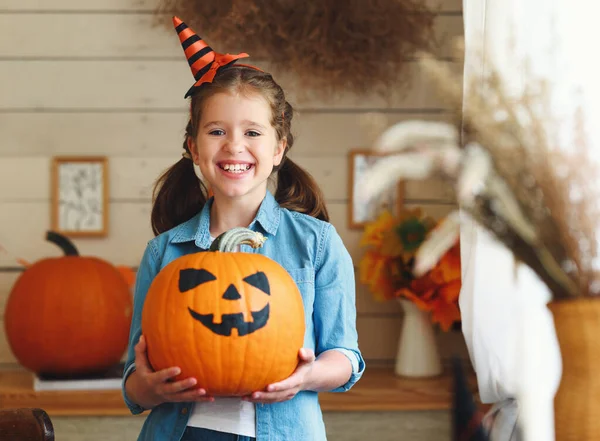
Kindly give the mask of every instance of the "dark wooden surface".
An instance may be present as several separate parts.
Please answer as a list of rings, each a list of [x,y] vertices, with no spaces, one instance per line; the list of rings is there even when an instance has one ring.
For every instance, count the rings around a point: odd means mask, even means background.
[[[16,408],[14,409],[4,409],[0,410],[0,440],[5,441],[54,441],[54,432],[52,423],[48,415],[44,410],[37,408]]]

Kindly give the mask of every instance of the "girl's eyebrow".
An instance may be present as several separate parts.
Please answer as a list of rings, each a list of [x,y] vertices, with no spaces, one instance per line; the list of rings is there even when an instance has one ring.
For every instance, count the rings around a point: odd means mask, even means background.
[[[249,125],[261,128],[261,129],[266,130],[265,126],[257,122],[249,120],[243,120],[242,123],[246,125]],[[203,128],[207,128],[213,126],[223,126],[225,122],[221,121],[210,121],[203,126]]]
[[[248,125],[250,125],[255,126],[263,129],[266,130],[266,127],[263,125],[257,122],[249,120],[245,120],[241,122]]]
[[[223,122],[221,121],[212,121],[207,123],[202,127],[207,128],[211,126],[218,126],[223,125]]]

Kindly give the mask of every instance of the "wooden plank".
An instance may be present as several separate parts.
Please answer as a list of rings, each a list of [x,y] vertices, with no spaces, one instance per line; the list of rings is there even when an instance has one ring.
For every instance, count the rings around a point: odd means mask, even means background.
[[[402,321],[402,316],[396,316],[392,317],[386,316],[369,316],[365,317],[357,316],[357,327],[360,351],[368,364],[369,359],[382,360],[392,360],[396,356]]]
[[[133,200],[150,202],[155,179],[179,159],[174,155],[167,157],[109,157],[109,198],[114,201]],[[48,200],[50,196],[48,189],[50,181],[50,168],[51,158],[42,156],[30,157],[5,157],[0,162],[0,201],[25,201]],[[308,156],[294,156],[294,160],[314,177],[328,201],[347,201],[349,192],[347,186],[348,176],[347,158],[343,156],[334,156],[325,158]],[[445,202],[454,202],[452,186],[441,180],[430,179],[426,181],[406,181],[405,196],[406,200]],[[13,182],[22,182],[16,187]]]
[[[21,366],[16,359],[13,354],[7,339],[5,331],[4,320],[3,315],[0,319],[0,324],[2,327],[0,330],[0,364],[6,367],[15,366]]]
[[[50,2],[43,0],[3,0],[0,7],[0,11],[46,11],[53,11],[62,12],[69,11],[73,12],[90,11],[112,11],[116,12],[133,11],[143,11],[150,12],[154,10],[158,4],[158,0],[99,0],[92,2],[83,2],[76,0],[54,0]],[[425,0],[425,5],[432,8],[437,11],[446,12],[458,12],[462,11],[462,0]]]
[[[359,314],[377,315],[378,314],[390,316],[396,315],[400,317],[402,314],[402,309],[400,303],[394,300],[386,301],[379,301],[374,298],[367,286],[359,281],[358,268],[355,273],[356,287],[356,309]],[[354,265],[358,265],[358,260],[356,260]]]
[[[369,359],[380,360],[393,360],[396,356],[398,340],[402,323],[402,316],[379,316],[375,315],[363,316],[359,314],[357,318],[357,327],[359,338],[359,345],[364,358],[368,361]],[[13,364],[17,363],[10,349],[4,330],[4,321],[3,316],[0,319],[1,330],[0,328],[0,363],[7,364]],[[4,296],[8,295],[7,291]]]
[[[100,0],[92,2],[84,2],[76,0],[54,0],[50,2],[43,0],[3,0],[0,9],[2,11],[16,11],[25,12],[48,11],[60,12],[101,11],[114,11],[115,13],[129,11],[145,11],[150,12],[154,10],[158,4],[158,0]]]
[[[402,330],[403,313],[394,316],[377,314],[371,315],[359,314],[357,318],[357,326],[360,349],[367,363],[371,360],[394,362],[398,351],[398,345]],[[465,341],[461,331],[452,331],[444,332],[434,325],[435,335],[438,351],[441,359],[445,362],[456,356],[464,360],[468,360],[469,356]]]
[[[470,363],[469,353],[462,331],[458,330],[457,331],[441,332],[441,331],[437,333],[436,337],[441,358],[444,360],[450,360],[455,356]]]
[[[320,157],[293,155],[293,160],[299,165],[309,172],[315,179],[317,183],[323,191],[328,201],[347,201],[350,193],[348,186],[348,156]],[[454,203],[455,199],[455,194],[453,190],[453,186],[446,181],[438,179],[430,179],[421,181],[405,181],[405,202],[410,203],[411,201],[430,202]]]
[[[448,371],[436,378],[420,379],[409,379],[396,377],[391,369],[367,369],[362,378],[351,390],[345,393],[320,393],[319,398],[324,411],[441,410],[449,410],[452,403],[452,377]],[[72,416],[130,415],[122,399],[121,391],[49,391],[33,392],[31,373],[26,372],[6,371],[0,373],[0,398],[1,408],[39,407],[45,409],[51,417]],[[474,391],[476,383],[474,375],[470,372],[468,378],[470,388]]]
[[[357,319],[357,327],[359,338],[359,345],[364,358],[367,362],[371,359],[378,360],[394,360],[397,351],[397,347],[402,321],[402,316],[393,317],[385,316],[372,316],[364,317],[359,315]],[[4,319],[0,317],[0,325],[2,325],[0,332],[0,363],[5,364],[19,364],[11,351],[4,330]]]
[[[453,13],[462,13],[463,7],[463,0],[425,0],[425,4],[429,7],[435,10],[440,12]]]
[[[394,315],[402,316],[402,311],[399,302],[394,301],[382,302],[376,301],[366,286],[360,283],[357,275],[356,292],[356,306],[358,314],[364,314],[371,315],[380,314],[389,316]],[[17,271],[5,272],[0,267],[0,317],[4,316],[5,305],[9,294],[17,279],[22,273]],[[0,265],[16,265],[12,262],[0,261]],[[0,333],[4,331],[0,330]]]
[[[107,260],[116,265],[126,265],[137,266],[149,239],[153,237],[150,225],[150,202],[125,202],[113,201],[110,205],[111,214],[109,224],[111,234],[106,238],[77,238],[76,243],[82,255],[93,255]],[[49,227],[49,201],[13,201],[3,203],[0,212],[0,223],[6,232],[11,231],[10,235],[3,233],[0,242],[13,254],[30,261],[34,261],[41,258],[60,255],[58,248],[44,240],[45,233]],[[364,251],[359,245],[362,230],[350,230],[347,226],[347,204],[343,202],[328,203],[331,220],[356,264]],[[454,209],[454,205],[440,204],[417,204],[434,218],[441,218]],[[14,262],[0,253],[0,264],[14,266]],[[409,208],[416,205],[408,204]]]
[[[392,307],[389,312],[369,313],[359,311],[357,318],[357,327],[359,338],[359,344],[363,356],[366,360],[393,361],[396,356],[403,319],[403,313],[398,309],[392,300],[388,305]],[[0,272],[0,279],[4,279],[3,284],[7,284],[0,291],[0,305],[2,314],[0,316],[0,364],[12,364],[17,363],[9,347],[4,330],[4,308],[10,289],[16,278]],[[445,360],[453,356],[458,356],[462,358],[468,358],[468,352],[461,331],[452,331],[447,333],[438,332],[437,337],[440,354]],[[11,284],[7,283],[10,279]]]
[[[150,226],[150,203],[117,203],[110,203],[109,236],[103,239],[93,238],[77,238],[75,242],[82,255],[92,255],[107,260],[116,265],[137,265],[144,251],[147,241],[153,237]],[[2,244],[14,253],[27,260],[34,261],[44,257],[58,256],[62,253],[56,246],[49,243],[44,240],[45,233],[50,226],[50,205],[48,201],[39,201],[35,202],[4,202],[0,211],[0,224],[6,227],[3,231],[11,231],[10,237],[3,234]]]
[[[343,203],[328,204],[328,208],[332,223],[336,228],[354,261],[357,266],[360,258],[364,253],[364,249],[359,245],[363,230],[359,229],[349,229],[347,221],[347,204]],[[439,204],[435,203],[427,204],[415,204],[412,203],[404,205],[409,208],[420,207],[429,215],[436,219],[440,219],[448,214],[455,209],[455,206],[450,204]]]
[[[357,327],[359,338],[359,345],[366,361],[372,360],[393,362],[396,356],[403,319],[403,314],[397,302],[392,301],[384,303],[387,307],[387,311],[369,311],[361,310],[361,298],[365,299],[359,288],[359,293],[357,297]],[[10,290],[20,273],[0,273],[0,364],[13,364],[17,363],[9,347],[4,330],[3,320],[5,306]],[[437,331],[438,348],[443,359],[449,359],[453,356],[458,356],[464,359],[468,359],[468,352],[461,331],[452,331],[447,333]]]
[[[149,239],[153,237],[150,225],[150,202],[136,202],[114,201],[110,203],[109,236],[103,239],[93,238],[79,238],[75,241],[82,255],[93,255],[107,260],[116,265],[126,265],[137,266]],[[0,242],[13,253],[26,260],[33,261],[41,258],[61,255],[56,246],[45,241],[44,236],[49,226],[49,215],[50,205],[48,201],[3,202],[0,212],[0,223],[6,232],[11,231],[10,235],[3,233]],[[362,230],[351,230],[347,228],[347,204],[343,202],[328,203],[331,220],[356,263],[364,251],[359,245]],[[419,204],[427,213],[436,218],[444,216],[454,209],[452,205],[438,204]],[[0,253],[0,262],[7,259]]]
[[[0,27],[6,35],[12,37],[0,40],[0,57],[33,58],[54,59],[59,60],[66,57],[70,59],[97,57],[120,58],[162,58],[167,57],[184,60],[180,43],[174,30],[170,32],[162,26],[158,27],[154,25],[156,19],[149,13],[135,13],[119,14],[118,13],[62,13],[50,15],[46,13],[8,13],[0,14]]]
[[[116,58],[162,58],[166,57],[183,62],[184,58],[179,41],[173,29],[156,25],[156,18],[146,13],[117,14],[113,13],[80,13],[54,14],[50,17],[45,13],[30,13],[25,16],[19,13],[0,13],[0,29],[12,38],[0,39],[0,57],[59,59],[66,58],[95,58],[99,57]],[[452,41],[455,37],[464,35],[462,16],[442,15],[436,17],[434,26],[436,45],[434,53],[441,57],[453,57]],[[250,53],[254,59],[272,58],[266,54]],[[240,48],[222,47],[221,52],[235,52]],[[162,20],[170,24],[170,17],[165,16]],[[23,26],[24,20],[28,26]]]
[[[358,275],[356,275],[357,284],[356,291],[356,305],[358,313],[373,315],[373,314],[394,315],[401,315],[402,311],[399,303],[394,301],[382,302],[375,300],[369,291],[366,285],[361,284],[358,280]],[[19,271],[6,272],[1,270],[2,267],[11,266],[17,266],[14,262],[6,260],[0,260],[0,317],[3,316],[5,304],[8,294],[12,288],[17,279],[22,273]]]
[[[22,273],[16,271],[12,272],[8,272],[0,271],[0,318],[4,316],[5,308],[8,297],[11,289],[14,284],[18,278]],[[2,328],[0,332],[4,332],[4,328]]]
[[[126,112],[104,113],[65,113],[59,112],[3,113],[0,119],[0,157],[9,156],[27,157],[31,156],[74,155],[81,154],[136,157],[141,156],[172,156],[174,161],[181,153],[185,126],[188,118],[186,108],[178,112],[161,112],[151,113],[143,111],[139,113]],[[352,148],[367,148],[373,140],[362,123],[370,114],[366,112],[346,113],[316,113],[302,110],[294,116],[292,132],[295,138],[295,144],[290,152],[291,156],[297,155],[323,156],[344,155]],[[390,126],[401,121],[418,120],[450,122],[450,113],[414,113],[399,113],[379,114]]]
[[[187,64],[174,60],[142,60],[132,61],[126,60],[90,61],[82,62],[68,60],[59,62],[47,60],[13,61],[0,61],[0,111],[44,111],[67,110],[77,112],[94,109],[104,111],[153,109],[182,112],[190,104],[182,97],[190,86],[192,78]],[[407,73],[412,82],[407,89],[393,88],[386,98],[373,93],[359,96],[348,92],[324,99],[322,93],[296,89],[297,80],[292,76],[271,71],[287,92],[288,100],[298,108],[327,110],[336,109],[352,110],[371,109],[443,109],[443,103],[437,95],[431,81],[421,73],[416,62],[412,62]],[[268,63],[256,63],[262,68],[270,71]],[[460,69],[459,63],[447,62],[454,69]]]

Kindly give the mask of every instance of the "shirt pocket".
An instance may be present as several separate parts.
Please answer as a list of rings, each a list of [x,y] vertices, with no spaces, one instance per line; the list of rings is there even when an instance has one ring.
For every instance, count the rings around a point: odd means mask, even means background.
[[[305,312],[308,317],[312,315],[313,306],[315,294],[315,273],[313,268],[307,267],[308,268],[289,269],[287,270],[297,286],[302,296]]]

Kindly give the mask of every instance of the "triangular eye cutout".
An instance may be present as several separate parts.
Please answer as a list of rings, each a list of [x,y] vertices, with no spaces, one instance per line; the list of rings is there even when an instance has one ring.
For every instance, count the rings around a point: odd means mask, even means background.
[[[204,269],[199,269],[189,268],[180,270],[179,277],[179,291],[183,293],[196,287],[202,284],[207,282],[216,280],[216,278],[213,274],[208,271]]]
[[[242,280],[245,282],[259,289],[270,296],[270,287],[267,276],[264,272],[258,272],[254,274],[247,277]]]

